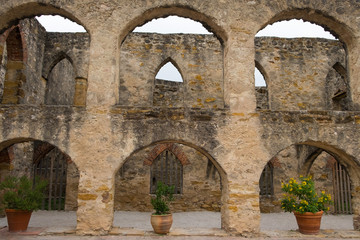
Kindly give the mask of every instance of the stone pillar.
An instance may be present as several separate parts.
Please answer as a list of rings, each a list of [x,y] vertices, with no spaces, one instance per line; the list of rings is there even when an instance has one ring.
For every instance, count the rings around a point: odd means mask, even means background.
[[[87,87],[87,79],[78,77],[76,78],[75,79],[75,87],[74,102],[74,106],[86,106]]]
[[[112,226],[114,213],[113,211],[114,205],[114,181],[111,167],[99,167],[97,168],[87,168],[86,171],[80,171],[79,189],[78,196],[77,225],[77,234],[82,235],[103,235],[108,234]]]
[[[354,230],[360,230],[360,183],[354,181],[354,178],[352,178],[352,198],[351,200],[353,212],[353,222]]]

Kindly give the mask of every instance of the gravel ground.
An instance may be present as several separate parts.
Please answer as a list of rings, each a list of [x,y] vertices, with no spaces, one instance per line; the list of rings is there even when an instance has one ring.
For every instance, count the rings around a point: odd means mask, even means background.
[[[221,217],[220,213],[203,211],[205,212],[196,212],[174,213],[173,216],[174,221],[173,228],[221,228]],[[76,212],[46,211],[38,211],[33,213],[30,222],[29,227],[42,227],[46,228],[61,227],[71,227],[75,228],[76,224]],[[116,211],[114,217],[114,226],[124,228],[133,228],[142,230],[151,231],[152,229],[150,222],[150,212],[130,212]],[[278,230],[296,230],[297,226],[295,218],[292,213],[275,213],[271,214],[261,214],[261,231]],[[324,215],[322,219],[321,229],[330,229],[353,230],[352,215]],[[7,222],[6,218],[0,218],[0,228],[7,226]]]

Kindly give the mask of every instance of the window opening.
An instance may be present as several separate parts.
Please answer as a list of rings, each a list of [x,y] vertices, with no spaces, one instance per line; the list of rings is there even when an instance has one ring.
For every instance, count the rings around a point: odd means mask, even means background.
[[[260,184],[259,182],[260,188],[260,195],[263,196],[271,196],[274,194],[273,179],[273,167],[271,163],[267,163],[261,175],[260,180]]]
[[[323,38],[336,40],[337,38],[320,26],[301,19],[300,20],[296,19],[293,19],[288,21],[285,20],[276,22],[267,26],[256,34],[256,37],[264,37],[268,36],[272,37],[291,38],[297,38],[301,37],[312,38]]]
[[[44,27],[47,32],[86,32],[85,28],[82,26],[68,19],[58,15],[53,16],[51,15],[43,15],[36,18],[43,27]]]
[[[160,18],[154,19],[148,22],[141,26],[135,28],[133,32],[151,33],[168,34],[175,34],[179,33],[188,34],[213,34],[207,30],[201,23],[188,18],[181,17],[173,15],[165,18]]]
[[[182,76],[181,75],[179,71],[171,62],[167,62],[166,64],[162,66],[155,77],[155,79],[170,81],[177,82],[183,82]]]
[[[174,191],[175,194],[182,194],[183,176],[183,168],[181,163],[177,157],[169,150],[165,150],[156,158],[151,166],[150,185],[150,193],[155,194],[158,181],[160,181],[170,186],[173,185],[175,186]]]

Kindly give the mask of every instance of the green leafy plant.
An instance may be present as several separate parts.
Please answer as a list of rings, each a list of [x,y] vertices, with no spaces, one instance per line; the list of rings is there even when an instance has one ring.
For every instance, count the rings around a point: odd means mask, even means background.
[[[332,203],[330,194],[326,194],[324,190],[318,195],[315,190],[314,182],[311,176],[306,177],[300,176],[300,182],[298,182],[293,178],[290,179],[288,183],[282,183],[282,189],[285,193],[281,199],[281,203],[282,209],[286,212],[296,212],[300,213],[309,212],[315,213],[321,211],[327,212],[329,209],[328,205]]]
[[[164,215],[169,213],[169,203],[173,200],[174,186],[169,186],[159,181],[157,185],[157,187],[155,196],[156,197],[151,199],[151,203],[155,211],[154,215]]]
[[[42,200],[44,196],[44,191],[47,186],[47,181],[41,180],[38,178],[36,178],[34,184],[28,177],[24,176],[19,178],[11,176],[8,176],[4,181],[0,183],[0,200],[2,204],[5,209],[33,210],[39,210]]]

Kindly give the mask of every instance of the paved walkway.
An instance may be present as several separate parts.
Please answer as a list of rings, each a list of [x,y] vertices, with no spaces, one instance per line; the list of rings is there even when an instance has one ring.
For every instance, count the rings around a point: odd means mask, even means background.
[[[160,239],[157,235],[152,232],[152,228],[150,222],[150,213],[138,212],[115,212],[114,219],[114,227],[108,236],[95,237],[85,236],[83,237],[75,236],[76,216],[75,212],[40,211],[34,212],[30,222],[28,231],[24,233],[12,234],[7,231],[7,223],[6,218],[0,218],[0,239],[64,239],[64,235],[68,239],[115,239],[120,236],[127,236],[126,239]],[[309,236],[303,235],[298,232],[295,218],[291,213],[279,213],[275,214],[261,214],[261,231],[260,235],[255,237],[257,239],[314,239],[341,239],[345,238],[360,239],[360,232],[353,230],[351,215],[324,215],[322,220],[321,231],[319,235],[315,236]],[[187,213],[173,213],[174,222],[169,236],[160,236],[161,239],[192,239],[197,240],[208,239],[212,240],[219,239],[243,239],[238,237],[232,237],[220,228],[221,224],[221,217],[220,213],[208,212],[191,212]]]

